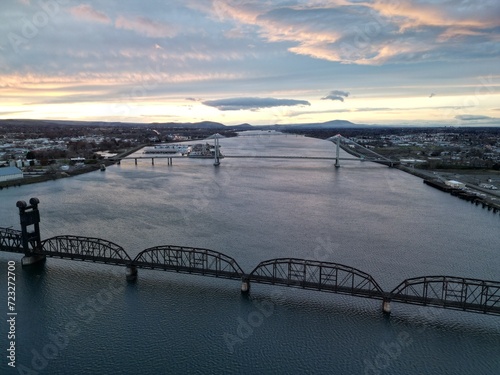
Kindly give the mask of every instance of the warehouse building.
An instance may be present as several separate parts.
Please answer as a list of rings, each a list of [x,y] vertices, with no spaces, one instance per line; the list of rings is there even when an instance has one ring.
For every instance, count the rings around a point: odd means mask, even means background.
[[[23,178],[23,173],[19,168],[15,167],[2,167],[4,168],[0,168],[0,182],[19,179]]]

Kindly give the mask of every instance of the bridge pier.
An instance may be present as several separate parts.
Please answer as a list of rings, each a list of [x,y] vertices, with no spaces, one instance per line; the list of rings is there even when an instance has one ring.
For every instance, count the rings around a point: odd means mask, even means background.
[[[41,254],[34,254],[30,255],[25,255],[21,260],[21,264],[23,267],[41,262],[45,262],[46,258],[46,256]]]
[[[382,304],[382,312],[387,315],[390,315],[391,311],[391,306],[390,304],[391,300],[387,298],[384,298]]]
[[[135,281],[137,278],[137,273],[138,275],[137,268],[138,267],[131,265],[127,265],[126,268],[126,280],[129,281]]]
[[[242,277],[241,292],[243,294],[248,294],[250,291],[250,281],[248,277],[247,276],[243,276],[245,277]]]
[[[133,159],[135,160],[135,165],[137,165],[137,158]]]
[[[154,167],[154,158],[151,158],[152,164]]]

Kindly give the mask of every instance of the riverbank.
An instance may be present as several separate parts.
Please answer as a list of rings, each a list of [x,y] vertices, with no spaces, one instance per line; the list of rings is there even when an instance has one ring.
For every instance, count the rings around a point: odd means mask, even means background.
[[[145,147],[144,143],[140,145],[126,150],[109,159],[98,160],[92,164],[85,164],[67,171],[55,170],[41,175],[24,177],[20,179],[5,181],[0,182],[0,190],[10,188],[18,187],[25,185],[50,181],[80,175],[86,173],[97,171],[101,169],[101,164],[107,167],[116,163],[115,158],[118,159],[129,155]]]
[[[500,178],[500,174],[495,171],[470,171],[464,174],[464,170],[428,171],[420,170],[403,166],[398,166],[397,168],[411,174],[423,179],[423,183],[449,194],[470,202],[476,205],[495,213],[500,212],[500,191],[487,189],[478,186],[477,182],[491,180],[496,177]],[[457,179],[465,185],[465,189],[459,189],[446,185],[443,181]]]

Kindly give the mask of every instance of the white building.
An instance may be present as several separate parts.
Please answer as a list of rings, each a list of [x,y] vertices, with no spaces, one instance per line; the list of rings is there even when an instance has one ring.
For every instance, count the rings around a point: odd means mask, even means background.
[[[461,182],[454,180],[449,180],[444,183],[452,188],[463,189],[465,188],[465,184]]]
[[[5,181],[13,180],[23,178],[23,173],[19,168],[15,167],[2,167],[4,168],[0,168],[0,182]]]

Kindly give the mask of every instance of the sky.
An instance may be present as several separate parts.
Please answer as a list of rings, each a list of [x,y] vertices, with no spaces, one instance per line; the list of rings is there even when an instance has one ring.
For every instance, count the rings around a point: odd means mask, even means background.
[[[71,0],[2,0],[0,4],[0,119],[36,119],[137,122],[142,123],[215,121],[230,125],[249,123],[254,125],[307,123],[346,120],[356,123],[402,126],[500,126],[500,0],[142,0],[75,1]]]

